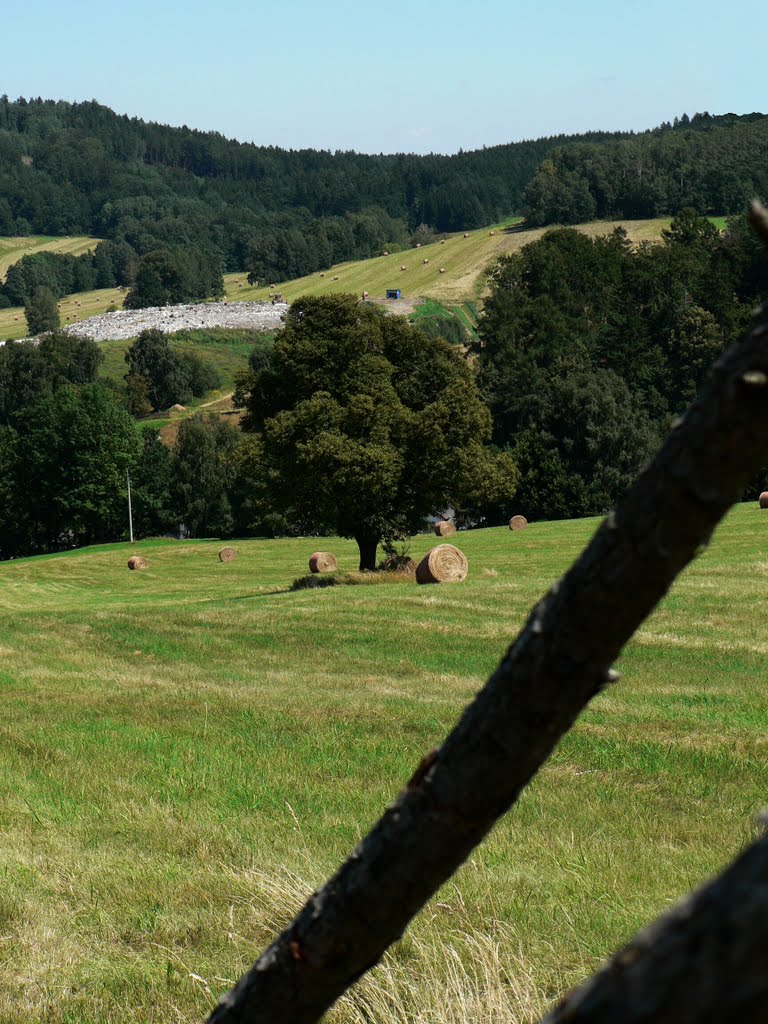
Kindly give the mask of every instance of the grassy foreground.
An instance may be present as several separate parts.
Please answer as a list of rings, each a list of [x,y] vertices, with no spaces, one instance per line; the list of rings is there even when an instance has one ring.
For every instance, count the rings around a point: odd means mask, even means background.
[[[236,562],[219,564],[217,542],[144,541],[133,548],[151,561],[147,572],[128,572],[126,544],[0,564],[0,674],[4,711],[0,740],[0,1018],[6,1024],[94,1024],[201,1021],[217,995],[241,973],[306,894],[345,856],[480,687],[540,594],[570,563],[595,528],[595,520],[534,524],[522,534],[499,529],[458,534],[471,566],[468,582],[457,586],[377,585],[286,593],[316,547],[334,551],[343,570],[356,566],[354,544],[329,538],[238,542]],[[529,1020],[555,995],[590,972],[602,956],[733,856],[754,832],[753,817],[768,793],[768,697],[765,686],[768,513],[740,505],[622,657],[622,682],[597,698],[516,807],[430,905],[383,965],[330,1015],[336,1022],[508,1022]],[[419,536],[410,550],[418,558],[436,539]]]

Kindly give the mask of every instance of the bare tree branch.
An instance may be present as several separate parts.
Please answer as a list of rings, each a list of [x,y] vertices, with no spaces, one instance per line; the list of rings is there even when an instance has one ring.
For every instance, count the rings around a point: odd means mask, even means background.
[[[685,1021],[700,1024],[763,1024],[768,1018],[768,835],[764,836],[733,862],[725,872],[639,934],[586,983],[565,997],[541,1024],[680,1024]]]
[[[578,561],[536,606],[513,646],[440,749],[426,756],[405,789],[337,873],[313,895],[303,910],[212,1013],[210,1024],[308,1024],[317,1020],[339,995],[378,960],[428,898],[450,876],[510,806],[587,704],[614,677],[610,667],[625,643],[666,592],[673,580],[709,539],[715,527],[768,456],[768,308],[763,307],[746,337],[719,361],[701,395],[647,469],[600,528]]]

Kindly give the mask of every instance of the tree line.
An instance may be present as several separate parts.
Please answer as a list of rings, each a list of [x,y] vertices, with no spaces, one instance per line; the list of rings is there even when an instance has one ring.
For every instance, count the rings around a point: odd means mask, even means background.
[[[709,221],[688,208],[675,218],[660,244],[631,245],[622,229],[594,240],[571,228],[553,229],[537,241],[495,263],[475,348],[480,386],[493,416],[493,441],[512,454],[522,475],[516,501],[526,516],[549,519],[598,514],[610,508],[696,394],[712,361],[741,334],[756,303],[767,257],[742,218],[734,220],[722,235]]]
[[[209,255],[223,271],[247,270],[257,280],[294,278],[345,260],[364,258],[409,245],[420,229],[429,233],[472,229],[525,209],[534,224],[620,214],[649,217],[655,212],[677,213],[685,204],[725,215],[740,210],[745,187],[762,193],[767,118],[761,115],[686,118],[643,133],[593,133],[535,139],[446,156],[401,154],[375,156],[348,152],[292,150],[238,143],[219,134],[165,126],[118,115],[94,101],[76,104],[40,99],[11,101],[0,96],[0,235],[87,234],[129,246],[137,258],[159,249],[195,247]],[[660,189],[662,164],[665,176],[682,187],[665,186],[663,201],[635,201],[631,187]],[[574,164],[600,179],[602,192],[564,161],[575,146]]]
[[[698,391],[708,366],[742,332],[757,298],[766,258],[741,219],[722,234],[692,210],[683,210],[658,244],[631,246],[622,230],[593,239],[570,228],[555,229],[494,265],[477,339],[465,349],[349,296],[308,297],[293,303],[277,339],[256,335],[248,366],[236,379],[235,401],[243,410],[242,431],[214,417],[183,420],[174,450],[164,447],[149,424],[142,434],[133,418],[204,393],[217,383],[208,366],[155,331],[144,331],[128,350],[122,385],[98,380],[100,353],[96,343],[57,334],[0,348],[0,558],[119,538],[125,534],[125,472],[135,477],[136,533],[196,536],[343,534],[358,540],[361,568],[375,569],[379,543],[395,544],[422,526],[427,516],[451,510],[460,525],[500,524],[515,511],[537,520],[601,514],[608,511]],[[751,493],[765,481],[765,472],[751,486]]]

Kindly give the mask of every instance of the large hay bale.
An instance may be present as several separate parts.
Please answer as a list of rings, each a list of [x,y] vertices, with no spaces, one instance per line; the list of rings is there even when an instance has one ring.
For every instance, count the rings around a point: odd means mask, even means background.
[[[127,563],[129,570],[141,570],[149,568],[149,562],[143,557],[134,555],[129,558]]]
[[[445,537],[454,536],[457,531],[453,522],[446,521],[435,522],[434,529],[435,534],[439,537]]]
[[[309,561],[309,568],[312,573],[325,573],[337,571],[337,562],[335,557],[332,553],[318,551],[311,555]]]
[[[433,547],[424,557],[417,567],[416,572],[416,581],[420,584],[448,582],[461,582],[466,578],[468,571],[468,562],[466,556],[457,548],[449,543]]]
[[[235,549],[229,546],[226,546],[219,550],[218,556],[221,563],[228,563],[234,561],[237,554]]]
[[[523,515],[514,515],[509,521],[509,529],[513,531],[517,531],[525,529],[528,527],[528,521]]]
[[[768,491],[765,491],[760,494],[759,499],[759,505],[762,510],[768,508]]]

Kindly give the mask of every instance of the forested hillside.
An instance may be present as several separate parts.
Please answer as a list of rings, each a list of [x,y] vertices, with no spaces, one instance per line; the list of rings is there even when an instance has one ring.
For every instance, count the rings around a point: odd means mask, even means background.
[[[464,230],[488,224],[523,208],[524,196],[532,222],[571,221],[639,209],[638,216],[677,212],[684,204],[725,214],[742,209],[745,195],[765,192],[768,119],[761,114],[712,118],[704,114],[644,133],[602,133],[544,138],[448,156],[380,155],[284,149],[237,143],[218,134],[160,125],[117,114],[95,102],[78,103],[0,98],[0,235],[92,235],[115,243],[108,260],[120,265],[160,248],[197,248],[217,260],[221,270],[247,270],[260,281],[294,278],[341,261],[371,256],[433,237],[435,232]],[[682,184],[676,189],[659,185],[663,171]],[[119,281],[121,276],[95,265],[94,275]],[[584,169],[601,180],[599,198],[593,181],[582,181]],[[653,203],[645,196],[653,185]]]
[[[674,214],[689,206],[702,213],[725,214],[741,211],[752,197],[768,195],[768,118],[761,114],[712,116],[705,113],[683,118],[670,125],[629,138],[554,148],[543,162],[524,193],[524,211],[529,225],[574,224],[593,219],[640,218]]]

